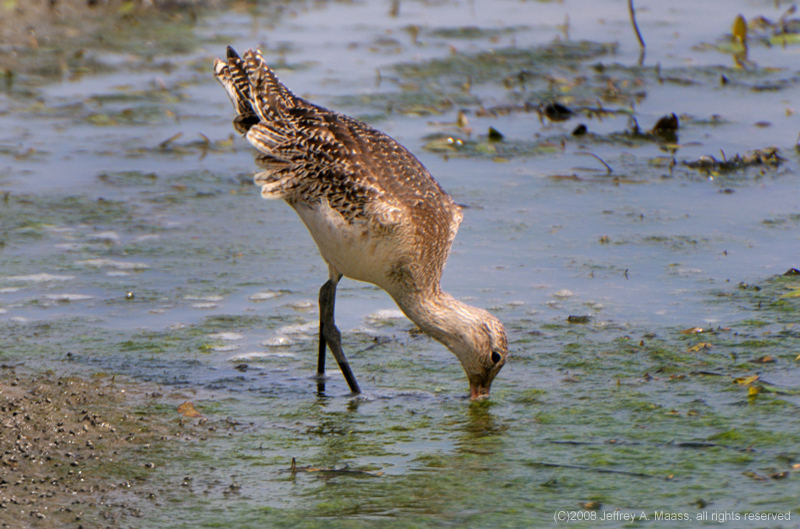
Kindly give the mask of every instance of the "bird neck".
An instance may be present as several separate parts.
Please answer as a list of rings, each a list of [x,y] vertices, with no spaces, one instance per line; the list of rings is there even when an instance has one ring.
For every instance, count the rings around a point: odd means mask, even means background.
[[[407,296],[396,299],[398,306],[421,330],[446,346],[457,355],[472,329],[479,325],[481,320],[480,309],[464,304],[442,290],[437,288],[433,295],[421,296]]]

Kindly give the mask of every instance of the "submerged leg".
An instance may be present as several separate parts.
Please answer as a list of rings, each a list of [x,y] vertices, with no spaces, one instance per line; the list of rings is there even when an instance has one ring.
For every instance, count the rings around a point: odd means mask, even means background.
[[[324,323],[322,319],[322,315],[320,315],[319,340],[318,358],[317,375],[319,379],[323,379],[325,374],[326,339],[323,331],[324,327]],[[324,289],[328,286],[328,282],[321,288]],[[322,289],[320,292],[320,301],[322,298]]]
[[[333,275],[320,289],[319,303],[320,309],[320,341],[317,376],[322,380],[324,375],[325,351],[326,344],[331,350],[351,390],[355,395],[361,392],[341,347],[341,335],[334,322],[334,311],[336,287],[341,275]],[[324,382],[318,382],[318,391],[321,383],[324,392]]]
[[[320,290],[320,311],[319,334],[318,362],[316,378],[317,380],[317,392],[319,396],[324,396],[326,387],[325,382],[325,364],[327,343],[325,337],[322,305],[323,295],[323,291],[328,288],[330,281],[327,281]]]

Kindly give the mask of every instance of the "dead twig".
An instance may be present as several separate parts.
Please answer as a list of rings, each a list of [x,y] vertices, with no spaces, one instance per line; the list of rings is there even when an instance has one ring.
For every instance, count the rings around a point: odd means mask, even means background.
[[[181,137],[183,134],[182,132],[178,132],[178,133],[165,140],[160,143],[159,142],[158,148],[164,150],[168,148],[170,144],[171,143],[175,140]]]
[[[579,155],[589,155],[595,158],[603,164],[606,168],[608,174],[614,173],[613,172],[613,170],[610,165],[605,162],[602,158],[595,154],[590,152],[580,152]]]
[[[628,3],[629,13],[632,25],[641,48],[643,51],[646,47],[646,46],[639,29],[638,26],[635,15],[635,10],[633,0],[629,0]]]
[[[775,146],[762,149],[758,149],[749,154],[743,155],[736,154],[734,157],[729,158],[722,152],[723,160],[718,160],[712,156],[701,156],[698,160],[690,161],[682,161],[683,165],[692,169],[707,171],[712,171],[722,173],[727,173],[755,166],[759,166],[771,168],[779,167],[786,159],[779,155],[779,151]]]
[[[374,477],[379,477],[383,475],[382,471],[377,472],[351,469],[349,469],[346,464],[344,467],[338,469],[334,468],[322,468],[314,467],[310,465],[301,467],[297,466],[295,457],[293,456],[290,469],[280,471],[283,472],[290,472],[294,475],[299,472],[318,473],[326,475],[356,475]]]

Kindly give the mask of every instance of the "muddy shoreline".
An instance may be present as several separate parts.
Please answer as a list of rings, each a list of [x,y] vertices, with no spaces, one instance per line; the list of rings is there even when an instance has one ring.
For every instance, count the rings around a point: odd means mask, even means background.
[[[165,454],[187,439],[202,442],[217,429],[204,417],[183,417],[176,407],[187,399],[180,393],[164,397],[157,386],[111,375],[74,376],[71,369],[38,369],[7,356],[0,369],[0,528],[74,528],[135,526],[143,508],[157,496],[147,488]],[[137,39],[150,39],[147,29],[157,34],[159,24],[192,25],[203,12],[232,4],[223,0],[145,0],[130,2],[119,0],[43,0],[6,3],[0,7],[0,70],[7,92],[17,91],[18,87],[57,82],[66,76],[97,72],[91,50],[105,48],[109,31],[122,31],[127,27]]]
[[[148,489],[151,477],[157,474],[165,446],[172,450],[187,438],[202,441],[216,429],[203,417],[185,418],[170,404],[171,412],[152,413],[154,403],[164,408],[158,388],[111,376],[99,375],[88,378],[47,373],[34,373],[27,369],[4,364],[0,370],[0,412],[3,418],[0,433],[0,527],[19,528],[75,528],[127,526],[138,518],[148,502],[156,499],[156,494]],[[179,401],[181,397],[173,395],[172,401]]]

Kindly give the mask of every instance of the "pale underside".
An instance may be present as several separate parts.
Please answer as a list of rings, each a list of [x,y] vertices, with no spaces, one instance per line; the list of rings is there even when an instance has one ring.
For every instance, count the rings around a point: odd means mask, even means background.
[[[392,265],[403,260],[404,252],[396,237],[384,230],[376,230],[370,227],[369,222],[358,220],[348,221],[324,199],[315,204],[299,203],[294,204],[294,208],[309,230],[323,258],[331,268],[331,275],[341,274],[352,279],[373,283],[390,292],[397,286],[391,279]]]

